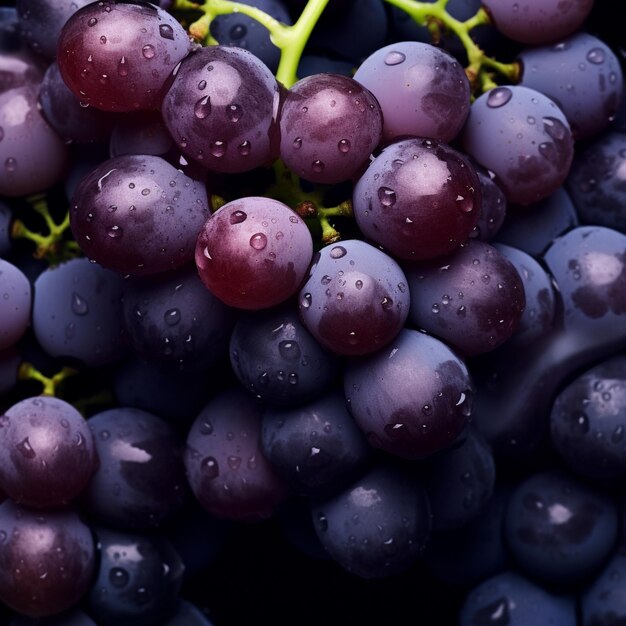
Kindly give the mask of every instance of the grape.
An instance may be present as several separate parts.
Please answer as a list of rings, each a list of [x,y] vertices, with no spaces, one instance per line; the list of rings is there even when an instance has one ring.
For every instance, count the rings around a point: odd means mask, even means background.
[[[145,112],[126,115],[117,120],[111,131],[110,142],[110,157],[116,157],[130,154],[143,155],[166,156],[174,147],[173,140],[164,124],[159,112]]]
[[[140,1],[103,0],[88,4],[73,14],[64,25],[59,38],[57,58],[62,77],[70,89],[81,102],[108,111],[131,111],[139,109],[156,109],[160,106],[167,79],[178,63],[191,51],[190,39],[181,25],[172,15],[150,3]]]
[[[388,143],[407,135],[426,137],[448,143],[453,140],[464,125],[470,109],[470,85],[461,65],[451,55],[429,44],[411,41],[394,43],[380,48],[361,63],[353,78],[370,90],[379,101],[383,115],[383,140]]]
[[[430,534],[431,525],[429,500],[424,489],[418,481],[396,469],[380,463],[341,492],[327,500],[312,503],[312,515],[318,537],[333,559],[350,572],[364,578],[381,578],[395,575],[410,568],[422,554]]]
[[[237,47],[247,49],[262,61],[275,74],[280,60],[280,49],[273,44],[268,30],[254,19],[240,13],[232,13],[219,15],[211,22],[210,29],[211,34],[218,44]],[[291,25],[291,19],[289,13],[281,0],[244,0],[243,4],[255,6],[283,24]]]
[[[365,438],[346,409],[344,396],[340,392],[324,393],[318,400],[301,407],[286,409],[268,409],[263,416],[262,431],[262,444],[264,453],[281,476],[301,494],[313,497],[328,496],[345,486],[360,474],[369,459],[370,449]]]
[[[0,50],[4,53],[10,51],[18,50],[22,47],[19,29],[19,19],[16,7],[0,7]]]
[[[299,294],[300,312],[304,325],[320,344],[332,352],[348,355],[362,355],[378,350],[390,342],[402,328],[407,317],[410,298],[404,273],[395,260],[371,245],[357,239],[344,241],[323,248],[310,269],[309,276]]]
[[[272,73],[260,60],[247,50],[222,46],[199,48],[183,61],[163,101],[162,108],[163,119],[175,142],[185,155],[213,171],[231,173],[244,172],[269,163],[278,156],[278,121],[281,88]]]
[[[479,179],[481,194],[481,206],[478,221],[474,230],[470,233],[470,237],[485,242],[489,242],[497,235],[505,221],[507,210],[507,203],[503,192],[488,173],[486,173],[480,168],[476,168],[476,173]]]
[[[85,254],[108,269],[124,274],[137,275],[149,275],[180,267],[191,261],[198,233],[210,213],[205,185],[191,179],[157,156],[128,155],[114,158],[102,163],[81,180],[73,195],[70,216],[72,232]]]
[[[29,85],[39,85],[44,75],[45,68],[38,58],[20,46],[20,40],[16,32],[8,31],[2,28],[4,22],[0,21],[0,94],[8,90]]]
[[[523,50],[519,56],[522,66],[520,85],[537,90],[550,98],[561,108],[568,120],[573,136],[577,140],[589,138],[604,130],[615,116],[623,94],[623,79],[619,59],[606,44],[596,37],[585,33],[578,33],[550,46],[536,46]]]
[[[29,84],[23,86],[0,92],[0,174],[0,195],[15,197],[27,195],[45,190],[59,182],[65,172],[68,160],[67,146],[45,120],[38,106],[39,85]]]
[[[280,125],[281,138],[280,156],[289,169],[308,181],[331,184],[349,180],[360,171],[374,149],[380,142],[383,121],[380,106],[372,93],[350,77],[334,74],[315,74],[299,81],[287,92],[281,112]]]
[[[311,235],[304,221],[286,205],[270,198],[256,197],[244,197],[225,204],[206,221],[197,239],[195,258],[200,277],[207,288],[228,306],[244,309],[264,309],[280,304],[296,293],[304,278],[313,254],[313,244]]]
[[[484,5],[498,30],[511,39],[529,44],[543,44],[553,42],[567,36],[577,30],[583,23],[593,7],[594,0],[577,0],[564,4],[559,0],[484,0]]]
[[[175,271],[153,277],[131,279],[126,283],[124,291],[124,322],[136,354],[148,360],[174,365],[179,369],[196,370],[215,364],[226,352],[234,321],[232,311],[204,287],[198,276],[195,265],[191,264]]]
[[[626,464],[621,443],[625,431],[626,403],[626,358],[620,355],[605,360],[579,375],[560,391],[556,397],[550,415],[551,440],[558,453],[572,471],[580,475],[598,479],[620,478],[626,474]]]
[[[626,135],[618,132],[607,132],[588,143],[577,152],[566,182],[566,186],[581,223],[605,226],[626,233],[626,215],[624,211],[625,193],[623,180],[626,167]]]
[[[468,238],[479,218],[481,203],[480,183],[473,166],[465,156],[445,144],[416,137],[399,141],[386,147],[371,163],[354,188],[353,197],[354,214],[359,228],[365,236],[387,249],[392,256],[404,259],[427,259],[445,254],[455,249]]]
[[[502,187],[508,202],[527,205],[545,198],[555,191],[566,179],[573,157],[573,139],[569,124],[564,114],[552,100],[535,90],[518,84],[493,88],[476,99],[472,105],[462,136],[463,149],[483,166],[494,172],[498,184]]]
[[[586,580],[598,571],[608,559],[616,543],[618,528],[617,510],[612,500],[601,492],[593,490],[566,474],[548,471],[531,475],[520,482],[513,491],[508,504],[505,520],[505,537],[514,562],[533,579],[543,584],[561,587]]]
[[[0,259],[6,257],[11,248],[11,241],[10,234],[12,218],[12,210],[0,200]]]
[[[172,544],[165,537],[124,533],[98,527],[95,531],[98,546],[98,566],[95,579],[87,597],[88,611],[102,626],[160,626],[174,612],[184,573],[184,565]]]
[[[474,388],[465,363],[447,346],[437,339],[414,330],[404,329],[387,347],[365,358],[353,359],[347,364],[344,380],[344,392],[352,415],[372,446],[407,459],[423,459],[451,446],[465,431],[469,423]]]
[[[181,448],[173,429],[161,418],[142,410],[126,407],[118,407],[95,414],[87,422],[93,435],[100,464],[85,490],[82,500],[84,506],[91,515],[107,525],[125,529],[158,527],[171,519],[180,509],[187,495]]]
[[[340,373],[340,364],[335,355],[324,350],[302,324],[296,306],[287,305],[260,312],[242,314],[237,321],[230,341],[230,361],[233,372],[243,386],[265,402],[274,405],[292,406],[314,400],[330,386]]]
[[[188,479],[194,494],[202,506],[211,514],[219,518],[249,522],[258,522],[270,517],[274,511],[287,497],[287,488],[261,450],[261,428],[262,408],[242,388],[230,388],[219,393],[207,403],[194,421],[188,434],[185,461]]]
[[[92,367],[111,363],[124,356],[128,352],[122,317],[122,298],[123,280],[120,276],[81,257],[50,267],[41,273],[34,285],[33,318],[33,329],[39,345],[52,357],[67,357]]]
[[[465,599],[460,615],[459,626],[474,626],[491,623],[495,625],[499,622],[508,626],[526,626],[532,624],[540,624],[548,626],[577,626],[575,598],[570,595],[556,595],[533,583],[513,570],[507,570],[481,583],[471,590]]]
[[[40,100],[44,117],[60,136],[70,141],[85,142],[99,141],[109,138],[114,119],[111,115],[94,108],[81,106],[78,100],[64,83],[59,70],[58,64],[54,62],[47,69],[41,85]]]
[[[31,318],[32,288],[29,280],[19,268],[0,257],[0,321],[0,351],[5,350],[16,344],[26,331],[30,324]]]
[[[471,239],[452,253],[429,261],[417,262],[405,265],[411,299],[409,319],[413,325],[439,338],[466,356],[472,356],[495,349],[509,339],[519,325],[526,303],[523,283],[514,265],[492,245]]]
[[[338,74],[351,77],[353,73],[353,67],[352,63],[345,61],[341,59],[337,59],[326,56],[310,54],[304,54],[301,59],[298,68],[297,75],[302,79],[316,74],[327,73]]]
[[[0,422],[0,484],[5,493],[17,502],[33,507],[46,508],[67,504],[82,492],[97,466],[97,459],[92,436],[82,416],[71,404],[57,398],[35,397],[22,400],[5,411]]]
[[[613,624],[617,625],[626,618],[626,608],[625,597],[622,583],[626,570],[626,548],[621,544],[615,551],[610,560],[603,569],[584,591],[581,597],[581,626],[609,626]]]
[[[27,509],[8,500],[0,505],[0,536],[2,543],[0,554],[0,600],[13,609],[30,617],[42,617],[55,614],[70,608],[78,602],[88,589],[95,566],[95,552],[94,541],[89,527],[84,524],[74,509],[60,509],[41,511]]]

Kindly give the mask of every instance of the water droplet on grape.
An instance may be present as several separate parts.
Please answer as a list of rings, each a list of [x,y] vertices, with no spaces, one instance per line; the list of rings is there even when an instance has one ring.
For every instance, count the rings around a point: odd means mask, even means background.
[[[279,343],[279,352],[282,357],[290,360],[299,358],[301,353],[299,345],[297,342],[289,340],[284,340]]]
[[[117,239],[121,237],[123,233],[122,229],[119,226],[115,225],[109,228],[107,232],[108,236],[113,239]]]
[[[153,46],[149,44],[148,44],[142,47],[142,55],[147,59],[152,59],[155,55],[155,50]]]
[[[170,40],[174,40],[174,32],[172,27],[168,24],[161,24],[159,27],[159,33],[161,37]]]
[[[555,118],[549,117],[544,117],[543,120],[544,128],[547,134],[555,140],[560,141],[564,139],[567,135],[568,131],[565,125],[559,120]]]
[[[10,157],[5,160],[5,169],[9,172],[15,172],[17,168],[17,161],[14,157]]]
[[[243,109],[240,105],[236,104],[232,104],[227,107],[227,114],[231,122],[235,123],[239,121],[243,114]]]
[[[166,311],[164,315],[164,321],[170,326],[175,326],[180,322],[181,316],[179,309],[171,309]]]
[[[312,168],[314,172],[318,173],[322,173],[323,172],[325,168],[325,164],[320,160],[315,160],[312,164]]]
[[[575,435],[581,436],[586,434],[589,430],[589,420],[587,415],[583,412],[579,412],[574,414],[570,417],[570,432]]]
[[[350,142],[346,139],[343,139],[338,142],[338,148],[340,152],[344,153],[348,153],[350,150],[351,146]]]
[[[219,158],[223,157],[226,151],[226,142],[218,140],[211,143],[211,153],[214,157]]]
[[[590,50],[587,55],[587,60],[592,63],[598,65],[603,63],[605,59],[605,53],[603,49],[597,47]]]
[[[36,456],[36,452],[34,450],[31,445],[28,436],[16,445],[17,450],[26,458],[31,459]]]
[[[378,197],[381,204],[386,207],[390,207],[394,205],[396,201],[396,195],[395,191],[387,187],[380,187],[378,190]]]
[[[89,27],[92,27],[96,25],[98,20],[96,18],[92,17],[87,22]]]
[[[251,150],[251,142],[247,140],[246,140],[240,144],[237,148],[238,152],[241,156],[247,156],[250,154]]]
[[[128,572],[123,568],[117,567],[113,567],[109,572],[109,580],[112,585],[117,588],[122,588],[126,586],[130,580],[130,576]]]
[[[210,99],[208,95],[202,98],[196,102],[194,109],[194,114],[196,118],[200,119],[204,119],[210,114],[212,109]]]
[[[301,148],[302,144],[302,140],[300,137],[296,137],[293,142],[294,149],[295,148],[297,149]]]
[[[491,90],[487,98],[487,105],[491,108],[498,108],[507,104],[510,100],[512,96],[512,92],[509,88],[505,87],[498,87]]]
[[[311,306],[312,300],[312,295],[309,293],[305,293],[302,298],[301,301],[301,307],[305,309],[307,309]]]
[[[74,314],[81,316],[83,316],[87,314],[89,310],[87,301],[85,299],[75,292],[72,294],[71,305],[71,309]]]
[[[229,221],[231,225],[234,225],[239,224],[243,222],[247,219],[247,215],[244,211],[238,210],[233,212],[230,216]]]
[[[347,252],[345,248],[341,246],[334,246],[330,251],[330,257],[334,259],[337,259],[341,258],[347,254]]]
[[[256,250],[263,250],[267,245],[267,238],[265,234],[261,233],[257,233],[252,235],[250,239],[250,246]]]

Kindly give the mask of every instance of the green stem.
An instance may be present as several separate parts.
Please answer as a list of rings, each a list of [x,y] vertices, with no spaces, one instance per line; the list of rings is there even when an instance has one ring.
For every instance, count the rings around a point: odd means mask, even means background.
[[[29,380],[33,380],[42,384],[42,395],[51,396],[56,396],[58,387],[64,380],[71,376],[76,374],[77,370],[67,367],[65,367],[51,378],[44,375],[30,363],[24,362],[20,366],[18,372],[18,379],[22,381]]]

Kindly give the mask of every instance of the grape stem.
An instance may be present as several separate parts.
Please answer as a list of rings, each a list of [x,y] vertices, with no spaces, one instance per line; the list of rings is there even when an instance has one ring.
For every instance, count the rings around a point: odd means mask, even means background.
[[[57,373],[51,377],[47,377],[38,370],[30,362],[23,362],[18,369],[18,379],[21,381],[30,380],[34,380],[42,384],[42,395],[49,396],[56,396],[59,385],[69,377],[76,374],[77,370],[69,367],[65,367]]]
[[[80,254],[80,248],[74,240],[67,240],[66,236],[70,230],[69,210],[60,223],[56,223],[51,216],[45,194],[37,194],[27,198],[27,202],[31,205],[32,209],[42,217],[48,231],[46,235],[32,231],[20,220],[15,220],[11,228],[11,236],[16,239],[25,239],[34,243],[36,247],[33,256],[38,259],[45,259],[52,265],[75,257]]]

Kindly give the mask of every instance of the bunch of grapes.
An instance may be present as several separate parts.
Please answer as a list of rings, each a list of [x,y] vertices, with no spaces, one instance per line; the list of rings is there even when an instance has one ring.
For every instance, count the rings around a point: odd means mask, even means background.
[[[475,626],[613,626],[626,622],[624,515],[626,464],[626,112],[618,12],[607,0],[203,0],[21,0],[0,10],[0,622],[16,626],[226,626],[254,619],[283,624],[347,621]]]

